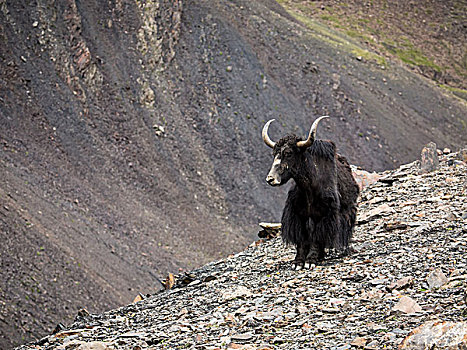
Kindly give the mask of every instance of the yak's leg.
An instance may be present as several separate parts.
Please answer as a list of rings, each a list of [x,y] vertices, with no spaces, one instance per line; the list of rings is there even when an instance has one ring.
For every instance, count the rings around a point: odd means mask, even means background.
[[[318,261],[323,261],[325,257],[325,249],[323,244],[320,244],[318,247],[318,258],[317,256]]]
[[[295,186],[289,193],[281,220],[282,224],[281,234],[282,238],[285,243],[293,244],[297,249],[297,253],[295,258],[292,263],[294,269],[299,269],[303,268],[308,253],[310,248],[310,242],[307,228],[306,221],[303,217],[299,216],[297,208],[301,208],[303,205],[300,194]]]
[[[351,246],[350,245],[344,248],[342,253],[342,257],[346,257],[352,255],[355,251],[355,249]]]
[[[304,267],[307,269],[314,267],[322,254],[324,258],[324,245],[322,251],[320,251],[319,246],[316,242],[313,242],[314,235],[315,229],[316,231],[316,226],[313,220],[308,219],[305,226],[306,233],[306,241],[308,242],[307,246],[307,250],[305,253],[305,260]]]
[[[297,253],[295,258],[293,262],[292,261],[294,270],[299,270],[305,267],[305,263],[307,258],[307,255],[310,249],[310,244],[307,242],[302,242],[298,244],[297,245]]]
[[[319,262],[323,260],[324,260],[325,254],[325,249],[323,244],[315,243],[314,243],[310,245],[310,248],[306,257],[305,266],[305,268],[311,268]]]

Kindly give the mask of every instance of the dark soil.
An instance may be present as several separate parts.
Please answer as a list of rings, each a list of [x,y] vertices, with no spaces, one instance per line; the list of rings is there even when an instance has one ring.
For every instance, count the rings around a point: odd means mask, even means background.
[[[433,140],[441,147],[456,149],[466,143],[466,106],[431,82],[391,62],[384,67],[369,58],[356,59],[355,53],[300,22],[273,1],[161,1],[157,4],[128,1],[79,1],[55,2],[42,0],[34,2],[7,1],[0,3],[0,222],[2,243],[0,247],[0,348],[7,348],[50,332],[58,322],[68,323],[82,306],[94,313],[130,302],[139,293],[154,292],[167,273],[190,269],[244,248],[255,237],[258,221],[278,221],[286,190],[269,188],[263,181],[271,161],[270,150],[261,142],[260,131],[266,119],[277,118],[270,132],[274,140],[291,131],[304,136],[315,117],[325,114],[333,116],[320,126],[319,137],[333,139],[353,164],[379,171],[417,158],[423,145]]]

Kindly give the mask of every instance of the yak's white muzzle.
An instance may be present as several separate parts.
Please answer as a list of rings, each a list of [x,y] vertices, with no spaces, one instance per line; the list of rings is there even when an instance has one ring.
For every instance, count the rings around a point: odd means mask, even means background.
[[[276,156],[273,163],[271,168],[266,178],[267,183],[273,186],[276,186],[281,184],[281,178],[279,172],[281,161],[279,157],[280,156]]]

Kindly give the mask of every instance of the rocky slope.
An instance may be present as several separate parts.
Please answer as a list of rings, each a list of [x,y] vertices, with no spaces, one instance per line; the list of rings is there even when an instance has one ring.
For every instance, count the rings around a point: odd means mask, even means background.
[[[225,259],[213,262],[176,278],[175,287],[128,306],[97,315],[86,315],[83,311],[69,327],[20,349],[271,349],[346,349],[355,348],[378,349],[396,349],[404,339],[403,349],[422,349],[436,341],[440,348],[455,349],[465,347],[467,308],[467,265],[464,257],[467,252],[467,163],[460,161],[457,154],[445,155],[437,171],[419,175],[419,163],[415,162],[383,174],[379,181],[362,191],[358,217],[358,223],[353,242],[354,253],[349,257],[328,256],[324,263],[311,270],[292,271],[290,262],[294,255],[293,249],[285,247],[278,238],[263,242],[259,241],[244,251]],[[411,330],[427,322],[429,338],[424,338],[423,328],[409,335]]]
[[[275,140],[286,132],[305,134],[314,118],[325,113],[334,117],[320,127],[319,137],[332,138],[352,163],[370,170],[384,170],[414,159],[424,144],[433,139],[440,147],[459,148],[467,142],[465,105],[431,82],[389,61],[382,66],[365,47],[317,22],[296,19],[273,0],[195,1],[74,0],[25,2],[0,0],[0,241],[0,348],[16,345],[50,332],[60,320],[69,322],[80,307],[97,312],[129,303],[137,292],[149,293],[161,288],[158,277],[199,266],[244,248],[253,239],[257,221],[279,219],[285,191],[269,188],[263,180],[271,161],[270,150],[263,144],[259,134],[264,121],[274,117],[279,121],[270,131]]]

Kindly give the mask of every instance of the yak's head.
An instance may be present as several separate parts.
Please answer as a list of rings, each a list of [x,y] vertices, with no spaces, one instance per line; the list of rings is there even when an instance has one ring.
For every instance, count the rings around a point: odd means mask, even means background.
[[[329,117],[327,116],[322,116],[313,123],[308,136],[307,140],[301,140],[294,135],[289,135],[282,138],[277,142],[273,142],[268,135],[268,129],[270,124],[274,119],[268,121],[265,125],[262,131],[262,136],[264,141],[269,147],[273,148],[274,161],[268,174],[266,180],[271,186],[279,186],[284,184],[291,178],[295,176],[304,162],[305,153],[306,149],[312,145],[315,139],[318,124],[321,119]]]

